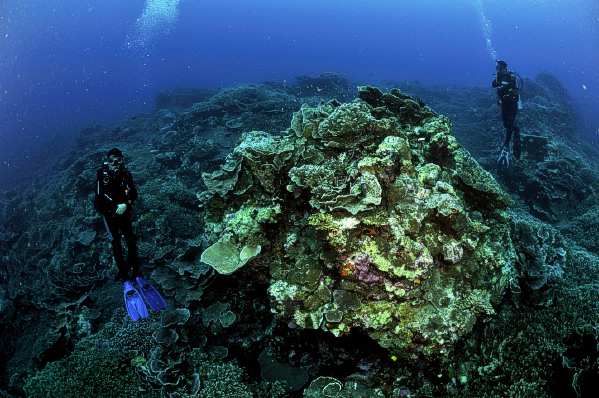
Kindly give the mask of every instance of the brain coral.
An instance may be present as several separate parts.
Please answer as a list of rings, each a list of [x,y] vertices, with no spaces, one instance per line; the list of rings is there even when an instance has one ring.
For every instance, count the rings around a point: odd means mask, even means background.
[[[252,267],[256,273],[269,272],[271,309],[279,319],[301,328],[321,329],[339,336],[357,328],[364,330],[381,345],[395,354],[408,357],[417,354],[443,357],[459,338],[470,331],[478,317],[492,314],[506,282],[502,270],[514,263],[514,250],[510,239],[506,213],[507,199],[493,178],[456,142],[448,119],[435,113],[419,101],[395,89],[385,93],[373,87],[359,87],[359,98],[345,105],[334,101],[315,107],[304,106],[296,113],[286,134],[276,136],[254,131],[245,134],[242,142],[229,156],[221,169],[202,175],[207,189],[202,196],[206,229],[211,244],[201,258],[224,275],[243,267]]]

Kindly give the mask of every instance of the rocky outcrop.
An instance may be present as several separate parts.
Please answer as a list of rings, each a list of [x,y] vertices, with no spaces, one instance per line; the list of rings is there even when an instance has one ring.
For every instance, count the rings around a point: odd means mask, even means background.
[[[566,90],[554,76],[542,74],[533,79],[525,79],[522,94],[523,108],[518,114],[517,120],[522,133],[522,160],[513,161],[509,170],[497,169],[497,156],[503,141],[504,131],[494,90],[490,88],[446,88],[432,89],[408,83],[402,85],[408,93],[421,97],[434,109],[450,118],[454,126],[454,134],[465,148],[469,150],[481,165],[494,174],[503,187],[532,214],[544,221],[556,225],[588,210],[596,201],[599,188],[597,171],[597,151],[577,133],[578,125],[576,112]]]
[[[480,89],[441,89],[420,96],[448,119],[401,91],[361,87],[358,100],[347,102],[347,80],[328,75],[301,79],[296,84],[272,83],[223,90],[213,96],[188,99],[194,104],[185,110],[174,103],[154,113],[134,117],[113,128],[94,127],[83,131],[75,150],[59,161],[43,179],[3,194],[0,228],[0,366],[0,394],[37,396],[112,393],[147,396],[209,396],[220,394],[263,397],[306,396],[381,396],[511,397],[561,395],[593,390],[595,325],[598,315],[597,258],[572,241],[596,251],[596,243],[589,235],[595,227],[595,169],[571,139],[552,130],[559,121],[571,129],[567,107],[554,84],[542,77],[528,88],[524,160],[514,166],[513,175],[495,173],[493,139],[501,130],[492,92]],[[108,148],[120,146],[140,191],[135,220],[144,272],[163,291],[172,309],[135,325],[126,320],[106,232],[91,204],[95,171]],[[513,194],[511,200],[496,181]]]
[[[220,170],[203,176],[208,192],[204,199],[206,232],[212,244],[201,257],[220,274],[230,274],[247,264],[259,272],[269,272],[271,305],[278,318],[301,328],[326,330],[338,336],[357,328],[365,330],[382,346],[401,356],[423,353],[431,356],[447,354],[455,342],[469,332],[479,317],[492,314],[503,290],[502,270],[515,262],[506,216],[507,198],[490,175],[481,168],[452,136],[449,121],[398,90],[383,93],[370,86],[359,90],[360,99],[347,104],[331,103],[316,107],[304,107],[295,114],[288,134],[278,137],[262,132],[248,132]]]

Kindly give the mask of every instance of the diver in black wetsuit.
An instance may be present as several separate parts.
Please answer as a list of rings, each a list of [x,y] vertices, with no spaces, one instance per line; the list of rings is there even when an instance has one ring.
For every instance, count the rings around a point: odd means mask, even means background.
[[[132,280],[141,275],[140,271],[137,247],[137,240],[132,227],[132,204],[139,197],[130,172],[124,167],[122,151],[114,147],[107,154],[107,159],[97,173],[94,206],[102,214],[106,226],[112,238],[113,253],[119,270],[119,278],[124,281]],[[121,239],[121,233],[127,242],[128,256],[126,263],[123,257],[123,251]]]
[[[510,162],[509,156],[510,152],[510,143],[513,138],[513,154],[515,159],[519,159],[521,153],[520,130],[516,123],[516,118],[519,108],[520,95],[519,97],[518,75],[508,70],[507,62],[499,60],[496,66],[496,77],[492,82],[492,87],[497,89],[498,102],[501,107],[502,118],[505,129],[506,129],[504,142],[498,160],[498,164],[503,167],[508,167]]]
[[[138,195],[131,173],[124,167],[123,154],[119,149],[113,148],[107,154],[107,159],[97,173],[94,206],[103,216],[105,224],[112,238],[113,253],[119,270],[118,276],[123,282],[123,294],[125,307],[130,318],[134,321],[149,317],[146,302],[152,311],[158,312],[166,309],[168,305],[157,289],[148,282],[141,274],[137,248],[137,240],[132,228],[132,206]],[[123,257],[121,234],[125,238],[128,250],[128,257],[126,263]]]

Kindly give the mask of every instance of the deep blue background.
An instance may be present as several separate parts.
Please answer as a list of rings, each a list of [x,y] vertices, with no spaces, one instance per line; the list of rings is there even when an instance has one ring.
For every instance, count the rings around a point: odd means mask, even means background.
[[[167,32],[163,30],[146,49],[127,48],[146,0],[1,0],[0,5],[0,184],[26,167],[25,161],[42,146],[62,141],[87,125],[113,122],[123,117],[152,109],[154,94],[164,88],[198,86],[226,86],[238,83],[290,79],[299,74],[317,74],[328,71],[342,73],[356,80],[374,82],[386,80],[417,80],[433,84],[488,85],[495,66],[487,52],[475,0],[185,0],[180,1],[178,23]],[[566,85],[585,117],[587,135],[599,134],[599,8],[597,0],[484,0],[484,9],[494,28],[493,39],[499,55],[523,76],[533,77],[542,70],[554,73]]]

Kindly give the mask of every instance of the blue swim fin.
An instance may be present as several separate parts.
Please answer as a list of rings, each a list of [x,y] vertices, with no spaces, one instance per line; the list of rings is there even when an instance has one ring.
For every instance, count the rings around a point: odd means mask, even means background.
[[[143,298],[153,311],[158,312],[166,309],[168,305],[165,300],[161,295],[156,288],[146,281],[143,277],[139,276],[136,279],[139,291]]]
[[[129,316],[133,321],[137,321],[142,318],[147,318],[149,314],[145,304],[142,296],[138,290],[136,289],[131,281],[125,281],[123,286],[124,288],[124,297],[125,307]]]

